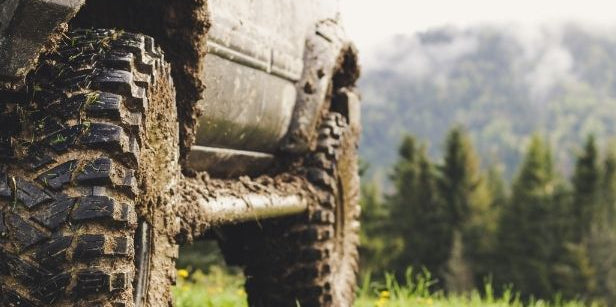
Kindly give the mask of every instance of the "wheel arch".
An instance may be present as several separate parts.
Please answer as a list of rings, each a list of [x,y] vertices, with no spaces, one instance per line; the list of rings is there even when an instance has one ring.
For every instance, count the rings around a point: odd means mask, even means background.
[[[304,57],[304,68],[301,79],[297,84],[298,96],[287,136],[284,142],[282,150],[293,153],[302,153],[314,149],[316,138],[316,130],[323,115],[330,111],[340,113],[348,119],[353,130],[359,132],[360,122],[360,113],[359,98],[355,89],[355,84],[360,74],[360,69],[357,49],[347,36],[338,20],[326,19],[317,23],[306,39],[306,45]]]
[[[359,64],[358,51],[353,43],[349,42],[341,49],[332,80],[332,94],[331,103],[329,107],[329,111],[335,112],[344,116],[348,121],[349,126],[356,135],[359,135],[361,128],[361,114],[360,97],[355,85],[361,73],[361,68]]]

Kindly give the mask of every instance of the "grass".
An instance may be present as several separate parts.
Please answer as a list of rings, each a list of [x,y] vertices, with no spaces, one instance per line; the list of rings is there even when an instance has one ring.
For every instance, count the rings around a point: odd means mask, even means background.
[[[595,307],[600,305],[586,305],[581,302],[572,301],[564,302],[557,297],[551,302],[540,300],[533,300],[525,304],[520,300],[520,296],[510,289],[506,289],[501,296],[497,296],[489,283],[485,287],[482,296],[479,291],[473,291],[465,294],[447,295],[440,291],[434,292],[430,291],[432,283],[429,273],[423,272],[415,274],[409,269],[404,283],[398,283],[392,275],[387,275],[384,282],[374,282],[368,277],[364,279],[359,290],[355,307],[413,307],[417,306],[442,307],[460,306],[479,307],[575,307],[590,306]],[[173,292],[176,306],[181,307],[247,307],[246,294],[243,289],[244,277],[238,273],[229,273],[219,267],[213,266],[207,274],[197,270],[191,274],[186,270],[178,270],[178,283]]]
[[[174,300],[177,307],[236,307],[247,306],[246,299],[246,294],[243,289],[244,278],[239,274],[231,274],[219,267],[213,266],[206,275],[202,271],[198,270],[191,274],[186,270],[178,270],[178,278],[176,287],[173,290]]]

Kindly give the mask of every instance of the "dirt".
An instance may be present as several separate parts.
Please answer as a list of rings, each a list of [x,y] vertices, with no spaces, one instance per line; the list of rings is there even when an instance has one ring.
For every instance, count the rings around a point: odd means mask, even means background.
[[[165,65],[159,73],[159,80],[150,93],[150,103],[144,121],[145,125],[142,137],[144,141],[140,152],[139,177],[141,192],[138,203],[142,206],[138,208],[139,216],[143,217],[151,224],[153,233],[151,261],[151,269],[147,296],[148,306],[162,306],[163,302],[171,304],[172,299],[169,286],[175,281],[175,262],[178,256],[178,247],[175,243],[174,238],[179,226],[174,215],[169,213],[178,201],[178,183],[181,179],[178,148],[179,136],[177,123],[172,119],[176,118],[174,100],[173,82],[168,71],[169,67]]]
[[[203,72],[206,49],[204,42],[210,26],[206,0],[89,0],[71,23],[72,27],[92,28],[116,28],[152,36],[165,52],[166,59],[172,64],[173,69],[172,73],[177,91],[177,112],[180,123],[180,162],[186,174],[193,175],[186,166],[186,156],[195,139],[194,133],[197,119],[202,112],[196,104],[202,97],[205,87],[200,78]]]
[[[201,209],[196,205],[202,202],[207,202],[226,197],[237,197],[240,201],[244,195],[254,194],[287,196],[296,195],[312,204],[316,193],[313,187],[304,177],[285,173],[275,177],[263,176],[253,179],[245,176],[235,180],[223,180],[210,178],[207,173],[198,173],[192,178],[186,178],[180,182],[181,199],[176,211],[180,221],[180,231],[177,238],[178,242],[189,243],[201,236],[216,223],[216,217],[211,216],[207,210]]]
[[[358,54],[358,50],[353,44],[349,44],[344,47],[344,49],[338,59],[337,58],[335,72],[333,76],[333,84],[335,89],[339,89],[345,87],[354,87],[356,82],[361,74],[361,68],[359,67]]]
[[[65,23],[61,23],[50,35],[46,43],[42,47],[38,54],[44,54],[55,49],[63,36],[63,35],[68,29],[68,25]],[[0,79],[0,94],[4,96],[22,89],[24,85],[24,78],[15,80],[13,79],[8,80]],[[27,72],[38,65],[39,56],[37,56],[28,62],[28,65],[21,70]]]

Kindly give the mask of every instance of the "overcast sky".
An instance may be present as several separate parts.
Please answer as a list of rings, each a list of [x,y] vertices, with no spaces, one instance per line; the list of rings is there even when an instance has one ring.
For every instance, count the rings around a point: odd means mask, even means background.
[[[581,22],[592,26],[603,27],[616,25],[616,1],[604,0],[581,0],[577,1],[563,0],[416,0],[341,0],[341,9],[347,31],[356,43],[364,55],[371,54],[377,45],[397,34],[410,34],[437,26],[449,25],[462,27],[470,25],[486,23],[514,24],[522,26],[534,26],[569,21]]]

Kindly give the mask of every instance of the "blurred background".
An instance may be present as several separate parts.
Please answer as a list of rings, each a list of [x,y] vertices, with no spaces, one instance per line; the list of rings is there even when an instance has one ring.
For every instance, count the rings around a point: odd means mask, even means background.
[[[412,1],[398,0],[342,0],[340,5],[345,27],[361,52],[362,74],[358,86],[362,94],[363,130],[360,149],[362,162],[362,212],[361,285],[358,306],[407,306],[440,304],[444,306],[577,305],[616,306],[616,8],[605,1],[453,0]],[[219,271],[220,256],[208,251],[208,258],[196,257],[194,252],[184,252],[180,267]],[[208,243],[198,243],[191,251],[216,249]]]

